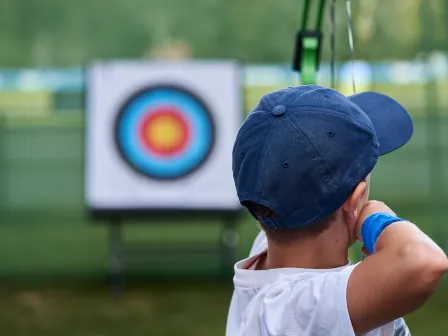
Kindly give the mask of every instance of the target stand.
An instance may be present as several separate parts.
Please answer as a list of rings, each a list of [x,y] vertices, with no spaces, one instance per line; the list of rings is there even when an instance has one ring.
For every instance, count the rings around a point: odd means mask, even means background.
[[[118,299],[122,297],[125,291],[126,277],[126,265],[135,261],[148,262],[154,263],[156,261],[167,263],[178,261],[178,259],[205,260],[209,257],[214,257],[218,256],[220,261],[218,277],[223,280],[227,281],[233,274],[233,266],[236,260],[239,242],[238,219],[238,214],[222,214],[221,221],[221,233],[215,240],[208,242],[200,241],[196,242],[192,241],[187,243],[183,242],[158,243],[152,242],[127,242],[124,235],[126,227],[126,219],[118,217],[112,217],[106,221],[108,230],[108,253],[107,268],[108,280],[112,296]],[[213,214],[213,218],[216,219],[216,214]],[[183,214],[188,218],[189,214]],[[166,215],[158,214],[165,217]]]
[[[238,219],[238,214],[221,214],[221,229],[219,237],[213,241],[207,242],[201,241],[160,243],[150,242],[127,242],[124,236],[126,225],[126,219],[118,217],[112,217],[107,221],[108,233],[108,254],[107,269],[110,288],[112,297],[120,299],[125,291],[126,277],[126,267],[128,262],[139,261],[149,262],[160,261],[167,263],[174,262],[180,258],[183,260],[187,258],[198,260],[203,260],[211,257],[218,256],[220,261],[218,277],[227,281],[233,274],[233,266],[236,260],[239,242]],[[211,218],[216,219],[216,214],[210,213]],[[192,214],[184,213],[186,219]],[[161,213],[156,216],[167,217]],[[204,218],[209,216],[200,215]]]
[[[85,147],[86,158],[85,191],[86,205],[93,218],[108,222],[109,232],[109,246],[108,269],[114,294],[120,293],[123,289],[126,264],[134,259],[167,257],[174,258],[191,255],[220,256],[222,275],[231,274],[238,244],[237,219],[241,209],[235,190],[232,174],[231,158],[233,143],[243,118],[239,65],[232,62],[116,62],[95,63],[87,70],[87,109]],[[194,218],[192,217],[221,219],[221,237],[212,243],[199,242],[195,243],[176,242],[172,244],[156,242],[138,244],[126,242],[124,235],[125,225],[130,218],[139,217],[150,223],[155,219]]]

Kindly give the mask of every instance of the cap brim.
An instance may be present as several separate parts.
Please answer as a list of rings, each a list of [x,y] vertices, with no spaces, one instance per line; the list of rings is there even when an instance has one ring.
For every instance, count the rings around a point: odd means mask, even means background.
[[[409,114],[403,106],[391,97],[375,92],[365,92],[347,97],[366,113],[370,119],[374,127],[378,139],[380,155],[387,154],[405,145],[411,139],[414,129],[413,122]]]

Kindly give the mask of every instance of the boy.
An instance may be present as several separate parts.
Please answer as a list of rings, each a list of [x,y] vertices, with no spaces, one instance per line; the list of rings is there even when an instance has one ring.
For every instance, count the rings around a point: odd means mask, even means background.
[[[448,267],[447,257],[441,249],[414,225],[400,218],[385,204],[375,201],[368,201],[370,176],[379,156],[395,150],[407,143],[413,132],[413,123],[405,109],[392,98],[375,92],[362,93],[347,98],[334,90],[313,85],[280,90],[266,95],[240,128],[233,150],[233,174],[239,199],[260,224],[262,231],[256,239],[249,258],[235,264],[234,291],[227,323],[227,336],[311,335],[315,336],[358,335],[363,334],[379,336],[410,335],[402,317],[422,306],[439,284]],[[356,265],[351,265],[348,259],[348,249],[357,240],[361,240],[368,257]]]

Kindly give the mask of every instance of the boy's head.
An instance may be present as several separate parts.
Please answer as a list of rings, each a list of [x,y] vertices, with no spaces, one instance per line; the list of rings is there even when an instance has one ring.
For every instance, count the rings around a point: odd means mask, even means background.
[[[409,140],[413,132],[413,123],[408,113],[398,102],[382,94],[371,92],[346,97],[334,90],[314,85],[308,85],[281,90],[265,95],[240,128],[233,148],[233,176],[240,201],[260,223],[270,239],[285,243],[299,239],[318,235],[329,227],[336,219],[350,226],[356,219],[357,214],[368,198],[369,176],[379,156],[397,149]]]

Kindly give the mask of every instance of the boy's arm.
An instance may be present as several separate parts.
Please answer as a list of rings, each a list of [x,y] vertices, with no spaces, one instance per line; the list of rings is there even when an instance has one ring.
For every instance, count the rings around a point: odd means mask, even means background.
[[[347,305],[351,321],[355,332],[360,333],[369,331],[414,311],[423,305],[435,290],[448,268],[448,262],[445,253],[427,236],[414,225],[408,222],[396,222],[386,227],[379,237],[375,245],[375,253],[364,260],[352,271],[347,286]],[[358,221],[357,236],[361,238],[360,232],[362,224],[369,215],[380,212],[386,212],[395,216],[392,210],[381,202],[371,201],[364,208]]]

